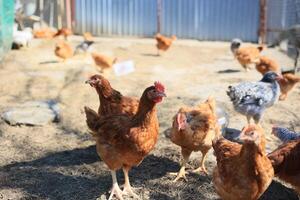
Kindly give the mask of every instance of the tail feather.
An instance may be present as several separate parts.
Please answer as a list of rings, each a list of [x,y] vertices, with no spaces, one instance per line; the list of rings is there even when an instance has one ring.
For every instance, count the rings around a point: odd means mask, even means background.
[[[86,122],[88,127],[91,131],[96,132],[97,130],[96,128],[98,120],[99,120],[99,116],[97,112],[96,112],[90,108],[86,106],[84,108],[86,116]],[[90,134],[94,135],[93,133]]]
[[[207,102],[212,112],[216,114],[216,102],[214,98],[215,97],[209,96],[206,102]]]
[[[272,129],[272,133],[279,139],[283,142],[287,142],[293,140],[300,139],[300,134],[294,132],[289,130],[286,128],[278,127],[274,126]]]
[[[257,48],[260,52],[264,50],[266,48],[263,46],[258,46]]]

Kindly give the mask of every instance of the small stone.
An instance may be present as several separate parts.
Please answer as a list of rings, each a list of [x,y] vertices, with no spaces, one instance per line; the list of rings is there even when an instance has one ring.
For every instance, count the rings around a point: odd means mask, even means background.
[[[4,113],[3,113],[1,117],[8,123],[11,125],[23,125],[40,126],[45,125],[52,122],[57,122],[59,119],[59,108],[56,102],[52,100],[48,101],[34,101],[26,102],[18,107],[12,108]]]

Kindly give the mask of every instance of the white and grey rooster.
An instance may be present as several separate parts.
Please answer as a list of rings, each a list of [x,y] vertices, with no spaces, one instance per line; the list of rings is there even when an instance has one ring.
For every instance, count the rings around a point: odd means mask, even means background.
[[[280,93],[280,89],[279,85],[277,81],[281,79],[281,76],[274,72],[267,72],[259,82],[243,82],[235,86],[229,86],[228,89],[227,94],[232,102],[235,110],[240,113],[247,117],[248,124],[249,124],[252,117],[257,125],[259,123],[266,108],[273,106],[276,101],[277,103]]]

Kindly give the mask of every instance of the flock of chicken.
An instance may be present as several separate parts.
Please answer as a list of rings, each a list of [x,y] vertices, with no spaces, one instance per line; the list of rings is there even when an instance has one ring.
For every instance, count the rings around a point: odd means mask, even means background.
[[[283,128],[273,127],[273,134],[285,143],[276,150],[267,155],[265,150],[266,144],[265,133],[259,123],[266,108],[270,107],[278,101],[281,89],[282,100],[286,98],[287,94],[300,78],[293,74],[286,74],[282,75],[278,64],[271,59],[260,55],[261,47],[243,47],[240,40],[233,40],[231,49],[235,57],[247,70],[249,64],[256,64],[256,68],[264,77],[258,82],[243,82],[235,86],[229,86],[227,93],[236,111],[246,116],[249,124],[244,127],[236,141],[229,141],[222,136],[216,112],[216,104],[214,98],[210,97],[205,101],[194,107],[183,107],[175,114],[170,135],[170,140],[181,148],[181,152],[183,159],[179,173],[169,173],[176,175],[175,182],[182,178],[187,180],[185,168],[190,156],[193,151],[201,151],[202,155],[199,167],[192,172],[202,172],[206,174],[205,161],[208,152],[212,147],[217,160],[217,165],[213,172],[213,182],[217,193],[225,200],[254,200],[259,198],[269,186],[275,175],[294,186],[295,190],[300,193],[300,135]],[[113,183],[109,200],[115,195],[119,199],[123,199],[123,194],[127,194],[138,198],[130,184],[128,173],[131,168],[140,164],[154,147],[158,138],[159,124],[156,112],[156,104],[161,102],[165,96],[165,88],[162,83],[156,82],[144,90],[140,99],[124,96],[118,91],[112,88],[108,80],[101,75],[94,75],[85,82],[95,89],[99,97],[100,104],[97,112],[85,106],[86,122],[95,140],[98,154],[111,171]],[[176,36],[167,39],[166,45],[162,49],[164,36],[156,35],[158,50],[168,50]],[[124,190],[120,189],[115,172],[119,169],[123,169],[125,179]],[[249,123],[253,117],[255,124]]]
[[[63,28],[55,31],[50,28],[46,27],[33,31],[34,38],[45,38],[50,39],[59,36],[63,36],[65,40],[59,40],[56,44],[54,52],[56,56],[64,62],[75,55],[81,53],[86,53],[94,42],[92,35],[88,32],[83,34],[84,41],[77,45],[75,51],[72,48],[66,41],[69,36],[73,34],[71,30],[67,28]],[[117,58],[115,58],[96,52],[92,52],[91,55],[96,65],[98,70],[102,73],[106,69],[110,68],[117,62]],[[158,53],[156,54],[160,55],[160,51],[167,51],[172,44],[173,41],[177,39],[175,35],[170,38],[168,38],[158,33],[156,36]],[[21,44],[21,46],[28,46],[28,40],[31,39],[27,37],[27,29],[21,33],[23,37],[16,37],[15,40],[16,43]]]
[[[176,175],[175,182],[182,178],[187,180],[185,168],[190,156],[193,151],[201,151],[202,155],[199,168],[192,171],[208,174],[205,165],[205,160],[208,152],[212,147],[218,164],[213,171],[213,183],[216,191],[223,200],[257,200],[269,186],[275,176],[292,185],[300,195],[300,135],[284,128],[274,127],[272,133],[284,143],[268,155],[265,150],[266,142],[264,130],[259,124],[265,110],[275,104],[279,100],[285,100],[287,95],[300,79],[299,77],[292,73],[282,73],[278,63],[272,59],[259,54],[265,47],[245,46],[240,39],[233,39],[231,46],[231,50],[234,56],[247,71],[250,69],[250,64],[255,64],[257,70],[264,76],[259,82],[243,82],[235,86],[229,86],[227,93],[236,111],[246,116],[249,123],[242,130],[236,142],[224,138],[221,132],[221,125],[218,120],[215,99],[211,97],[194,107],[181,107],[173,118],[170,140],[175,144],[181,147],[182,160],[181,167],[178,173],[169,173]],[[124,194],[139,198],[130,185],[129,176],[129,170],[134,166],[139,165],[155,146],[158,139],[159,129],[159,123],[156,111],[156,104],[161,103],[166,96],[164,84],[157,82],[146,88],[139,99],[124,96],[112,87],[107,79],[101,75],[93,75],[85,82],[95,89],[99,97],[100,104],[97,112],[85,106],[86,122],[96,142],[97,153],[110,169],[113,183],[109,200],[115,196],[119,199],[123,199]],[[100,71],[111,67],[118,59],[96,53],[91,53],[96,65],[100,67]],[[55,50],[55,54],[64,60],[74,55],[72,48],[64,41],[58,41]],[[157,33],[156,37],[158,53],[168,50],[176,36],[169,38]],[[45,30],[34,33],[35,37],[40,38],[54,37],[62,34],[66,38],[73,33],[66,29],[62,29],[55,33]],[[83,42],[77,46],[75,52],[86,51],[94,42],[91,34],[85,33]],[[124,189],[120,190],[115,172],[119,169],[123,169],[125,180]],[[252,117],[255,123],[251,124]]]

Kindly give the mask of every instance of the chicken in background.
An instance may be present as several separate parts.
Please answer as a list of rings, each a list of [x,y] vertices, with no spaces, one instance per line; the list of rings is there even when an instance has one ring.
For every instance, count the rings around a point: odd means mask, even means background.
[[[271,183],[274,175],[274,171],[271,162],[266,155],[265,148],[266,139],[265,138],[263,129],[259,126],[255,125],[249,125],[244,127],[239,137],[239,141],[243,144],[232,142],[223,138],[215,139],[212,144],[217,161],[217,165],[214,170],[213,175],[213,183],[217,193],[223,200],[256,200],[261,196]]]
[[[231,43],[231,47],[230,48],[234,56],[246,71],[248,71],[252,68],[250,68],[250,64],[255,64],[258,60],[260,56],[260,52],[265,48],[261,46],[256,47],[252,46],[244,47],[242,46],[241,48],[242,42],[242,40],[238,39],[233,39]]]
[[[96,53],[92,53],[92,59],[93,57],[95,64],[101,69],[99,70],[102,74],[104,70],[105,69],[111,68],[115,62],[116,64],[117,58],[113,58],[102,54]]]
[[[91,33],[89,32],[85,32],[83,35],[84,41],[94,41],[94,39]]]
[[[228,89],[227,94],[232,102],[235,110],[246,117],[249,125],[252,117],[257,125],[262,117],[265,110],[270,107],[274,105],[278,100],[280,93],[280,88],[278,82],[281,78],[281,76],[274,72],[267,72],[259,82],[243,82],[236,86],[229,86]]]
[[[72,57],[73,55],[73,51],[70,45],[67,43],[63,41],[58,41],[55,48],[55,55],[63,60],[63,62],[67,61],[65,60]]]
[[[297,133],[293,131],[291,131],[286,128],[274,126],[272,128],[272,135],[276,136],[279,139],[283,142],[288,142],[288,141],[300,139],[300,133]]]
[[[53,36],[55,37],[59,36],[63,36],[65,40],[67,40],[69,36],[73,34],[72,30],[67,28],[62,28],[58,30],[57,33]]]
[[[86,118],[87,125],[91,131],[96,142],[97,153],[106,164],[111,171],[112,179],[113,183],[109,199],[111,199],[115,194],[118,199],[123,199],[122,194],[127,193],[132,196],[137,197],[130,185],[128,173],[133,166],[138,166],[154,147],[158,138],[159,125],[156,110],[156,104],[161,102],[165,96],[165,87],[160,83],[155,81],[154,85],[145,89],[140,99],[137,113],[132,118],[127,115],[111,115],[102,117],[90,109],[85,108]],[[124,189],[121,191],[117,182],[116,171],[122,167],[125,179]]]
[[[293,140],[286,143],[285,143],[269,154],[268,153],[268,158],[270,159],[273,166],[275,172],[275,176],[276,176],[280,179],[292,185],[300,196],[300,139],[296,139],[298,140]]]
[[[205,160],[208,152],[212,146],[212,141],[216,136],[220,134],[220,130],[217,119],[216,112],[216,105],[215,101],[211,96],[204,102],[195,107],[183,107],[179,109],[178,113],[174,116],[172,128],[170,137],[171,141],[181,147],[181,153],[183,158],[180,170],[178,173],[170,173],[177,176],[174,181],[174,182],[183,177],[187,182],[185,168],[190,156],[193,151],[201,151],[202,155],[202,158],[200,162],[200,167],[194,170],[193,172],[202,172],[207,174],[207,171],[205,167]]]
[[[91,87],[95,88],[96,91],[99,97],[100,104],[98,110],[98,115],[103,116],[111,114],[125,114],[129,116],[133,116],[137,112],[139,103],[139,100],[135,98],[124,96],[118,91],[112,88],[109,81],[102,76],[97,74],[92,76],[85,82],[89,84],[90,84]]]
[[[155,36],[155,38],[157,42],[156,46],[158,50],[157,53],[157,55],[160,55],[160,51],[167,51],[172,44],[177,38],[175,35],[171,36],[171,38],[169,38],[158,33]]]
[[[85,32],[83,35],[84,41],[82,42],[78,45],[77,45],[75,50],[74,55],[78,54],[80,52],[86,53],[90,48],[91,45],[94,44],[93,38],[91,34],[89,32]]]
[[[33,34],[35,38],[42,39],[49,39],[53,38],[56,33],[56,31],[54,31],[54,29],[47,27],[42,28],[34,29]]]
[[[285,100],[287,98],[288,94],[296,85],[296,84],[300,82],[300,77],[294,74],[290,73],[286,73],[284,74],[283,75],[283,80],[282,78],[279,82],[281,94],[279,98],[279,100]]]
[[[280,46],[281,42],[286,41],[288,41],[288,44],[293,46],[295,49],[296,50],[296,54],[294,62],[294,72],[297,72],[298,61],[300,53],[299,51],[300,47],[300,24],[296,24],[280,32],[279,37],[274,41],[275,42],[268,47]]]
[[[281,73],[281,70],[279,65],[275,60],[271,59],[266,56],[260,56],[257,62],[256,63],[256,70],[262,74],[263,75],[268,72],[271,71],[275,72],[279,74]]]
[[[25,28],[22,31],[18,30],[18,25],[16,24],[14,24],[13,35],[13,42],[12,49],[20,49],[22,47],[28,47],[29,45],[29,41],[33,39],[32,29],[30,28]]]
[[[76,55],[80,52],[86,53],[86,51],[87,53],[89,49],[92,44],[94,44],[94,41],[83,41],[83,42],[78,45],[77,45],[75,50],[74,55]]]

